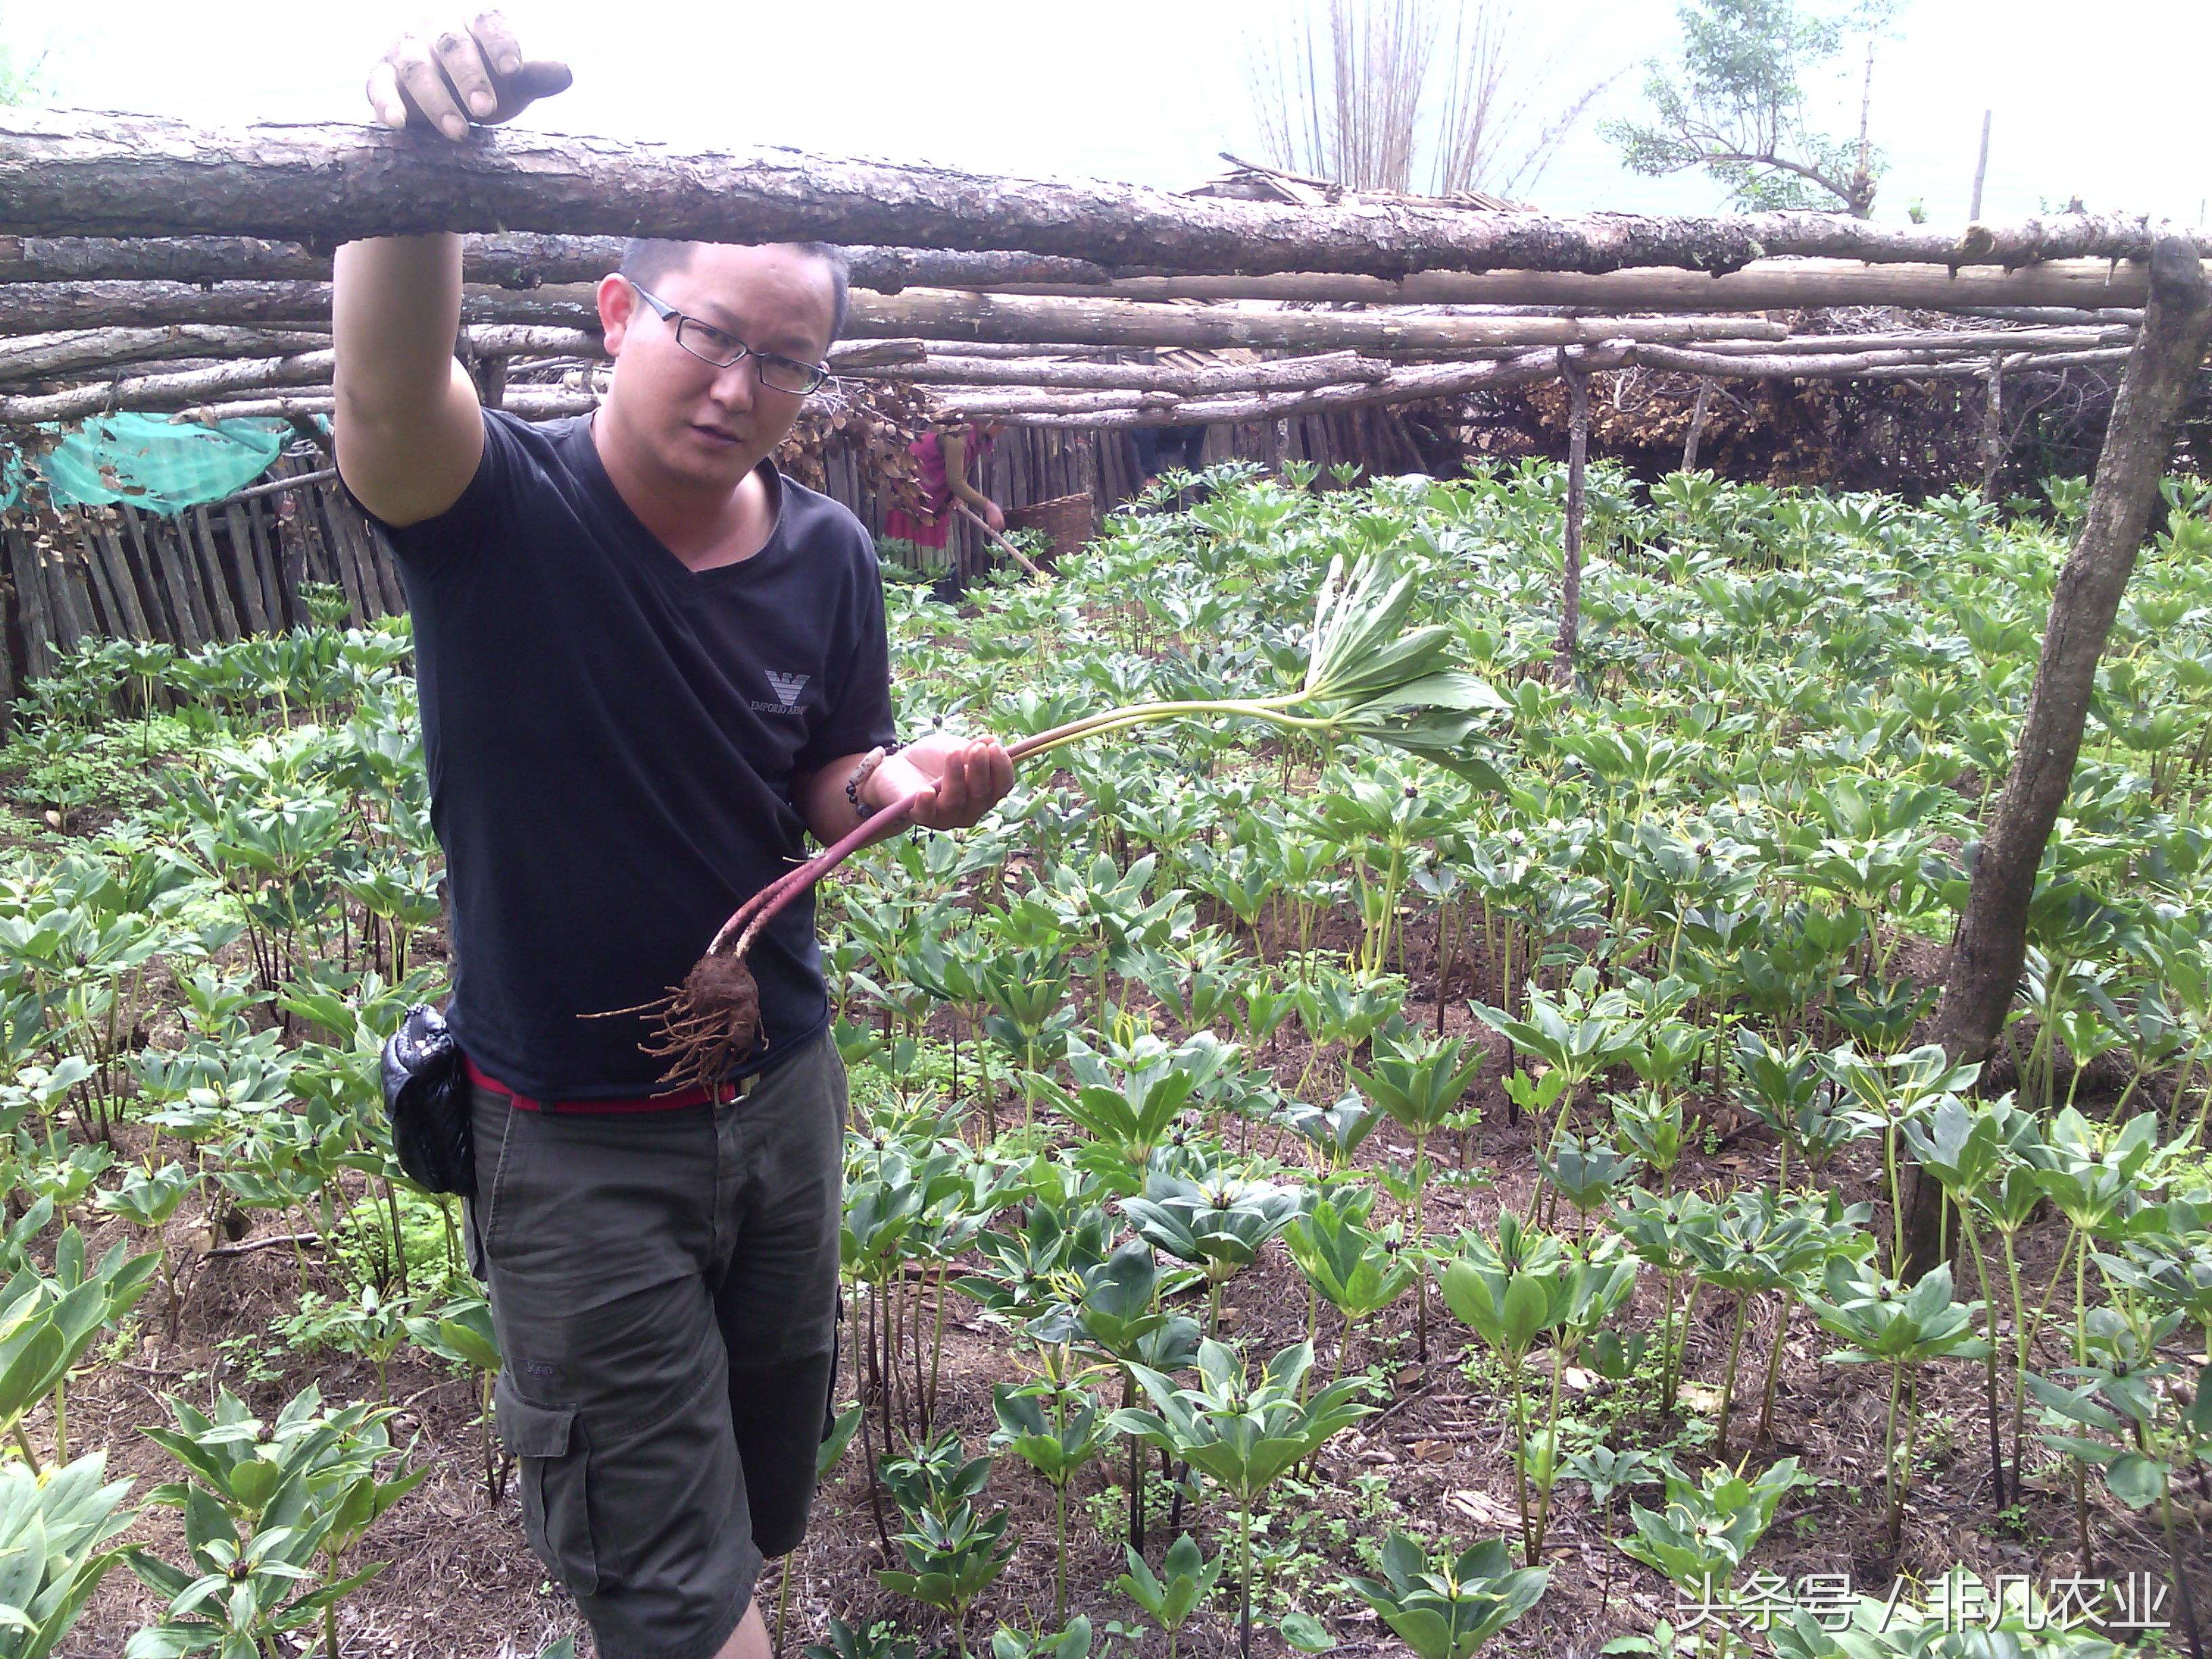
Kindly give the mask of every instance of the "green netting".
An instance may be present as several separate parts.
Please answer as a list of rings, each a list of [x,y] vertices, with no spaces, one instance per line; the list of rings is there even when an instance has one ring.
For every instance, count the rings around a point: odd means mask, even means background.
[[[227,496],[255,479],[275,460],[292,432],[289,422],[277,419],[232,420],[210,425],[173,422],[167,416],[121,413],[92,419],[63,434],[51,451],[28,458],[10,447],[0,475],[0,510],[15,504],[23,488],[27,467],[42,476],[45,491],[57,507],[124,503],[166,514]]]

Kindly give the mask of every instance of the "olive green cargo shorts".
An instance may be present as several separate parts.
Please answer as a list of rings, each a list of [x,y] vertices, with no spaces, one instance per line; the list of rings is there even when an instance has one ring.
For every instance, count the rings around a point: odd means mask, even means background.
[[[729,1637],[750,1601],[763,1557],[786,1554],[802,1540],[835,1369],[846,1069],[827,1031],[730,1103],[636,1114],[551,1114],[510,1107],[508,1096],[479,1086],[472,1091],[477,1188],[467,1206],[471,1265],[484,1278],[505,1364],[495,1389],[495,1419],[503,1444],[519,1461],[521,1509],[528,1541],[591,1625],[602,1659],[708,1659]]]

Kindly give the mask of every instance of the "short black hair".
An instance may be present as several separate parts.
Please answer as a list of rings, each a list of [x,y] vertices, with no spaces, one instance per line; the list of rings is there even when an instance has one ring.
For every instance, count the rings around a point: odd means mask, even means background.
[[[633,238],[626,243],[618,273],[647,288],[657,285],[669,273],[688,267],[693,249],[702,244],[695,240]],[[842,247],[825,241],[800,241],[784,244],[823,263],[831,275],[833,292],[833,319],[830,339],[833,343],[841,337],[848,315],[849,263]]]

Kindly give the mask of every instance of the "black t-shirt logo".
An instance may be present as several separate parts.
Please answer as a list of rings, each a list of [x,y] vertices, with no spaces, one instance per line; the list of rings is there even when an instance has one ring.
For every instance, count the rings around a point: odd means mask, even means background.
[[[771,671],[763,671],[767,680],[779,700],[781,708],[787,711],[793,709],[811,677],[806,674],[784,674]]]

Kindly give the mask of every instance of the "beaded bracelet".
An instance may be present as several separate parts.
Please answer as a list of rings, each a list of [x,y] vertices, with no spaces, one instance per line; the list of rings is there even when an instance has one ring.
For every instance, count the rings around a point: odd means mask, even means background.
[[[845,793],[857,816],[863,820],[872,816],[872,810],[862,802],[859,790],[882,763],[904,745],[895,740],[889,747],[881,746],[871,750],[858,762],[845,785]]]

